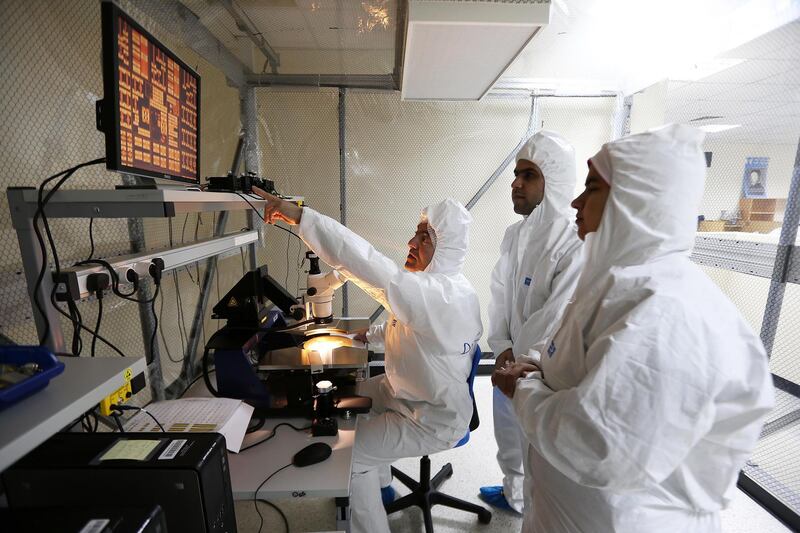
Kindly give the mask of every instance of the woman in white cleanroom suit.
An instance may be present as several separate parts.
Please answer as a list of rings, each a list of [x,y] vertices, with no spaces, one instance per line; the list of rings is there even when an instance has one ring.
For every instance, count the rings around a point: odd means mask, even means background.
[[[705,174],[701,132],[685,125],[673,125],[608,143],[591,159],[585,192],[574,201],[580,237],[585,239],[585,264],[572,301],[557,333],[532,352],[536,366],[519,365],[493,379],[510,396],[531,445],[529,459],[535,489],[522,531],[542,533],[719,532],[719,512],[730,500],[739,471],[755,447],[763,422],[775,399],[763,345],[735,307],[690,259]],[[515,379],[527,370],[534,370],[521,380]]]
[[[482,331],[477,293],[461,272],[466,256],[471,215],[456,200],[448,199],[424,209],[414,237],[409,242],[409,253],[404,269],[378,251],[365,240],[337,222],[309,208],[301,208],[257,190],[267,201],[264,217],[269,222],[280,219],[299,226],[299,235],[320,258],[364,290],[389,311],[389,318],[384,324],[373,326],[367,335],[371,343],[385,345],[385,374],[367,380],[359,392],[373,399],[372,413],[359,421],[353,456],[353,472],[351,486],[351,532],[356,533],[389,533],[388,520],[382,503],[378,470],[403,457],[416,457],[449,449],[465,435],[472,416],[473,406],[467,383],[475,348]]]

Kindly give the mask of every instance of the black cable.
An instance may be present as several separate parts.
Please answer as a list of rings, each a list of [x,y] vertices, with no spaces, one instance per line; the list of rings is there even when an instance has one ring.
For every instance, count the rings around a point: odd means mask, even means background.
[[[305,257],[302,252],[303,250],[303,244],[302,242],[298,244],[298,255],[297,268],[296,273],[297,271],[296,282],[296,290],[295,294],[299,294],[300,290],[300,281],[301,277],[300,273],[305,261]]]
[[[152,302],[149,300],[142,300],[132,297],[138,290],[138,275],[134,279],[132,292],[123,294],[119,288],[119,277],[116,271],[111,264],[104,260],[100,259],[90,259],[75,263],[76,266],[92,265],[95,264],[104,267],[108,272],[111,278],[111,284],[112,292],[121,298],[137,303],[142,303],[146,304]]]
[[[58,188],[69,179],[80,166],[80,165],[73,170],[68,171],[64,177],[48,192],[47,196],[43,200],[42,193],[44,184],[40,185],[37,203],[39,207],[39,215],[42,221],[53,256],[55,271],[55,279],[59,279],[61,271],[60,266],[60,261],[55,243],[44,207]],[[54,293],[57,286],[55,282],[51,292]],[[34,216],[34,225],[36,229],[36,221]],[[44,250],[42,258],[44,258],[46,250]],[[95,161],[103,161],[103,159]]]
[[[289,523],[287,518],[283,511],[279,508],[273,503],[267,500],[259,499],[259,501],[268,505],[272,507],[281,517],[284,523],[286,533],[289,533],[290,531]],[[262,525],[263,523],[263,517],[262,519]]]
[[[240,449],[239,453],[240,453],[264,443],[275,437],[277,433],[277,429],[283,426],[287,426],[291,428],[296,431],[305,431],[311,429],[311,425],[304,427],[299,428],[290,423],[286,422],[281,422],[272,428],[272,433],[267,437],[257,442]]]
[[[315,318],[310,318],[312,319],[307,319],[290,325],[277,328],[270,328],[270,332],[274,332],[289,331],[305,325],[311,324],[315,322]]]
[[[41,345],[45,344],[50,334],[50,325],[39,297],[39,291],[47,270],[47,251],[44,239],[38,226],[39,218],[43,219],[46,229],[48,230],[44,208],[54,193],[80,168],[104,162],[106,158],[99,158],[76,166],[56,174],[44,180],[39,186],[37,200],[37,209],[33,218],[33,229],[41,250],[42,264],[34,288],[33,301],[44,322],[44,332],[39,340]],[[49,182],[61,178],[48,192],[43,198],[44,188]],[[56,263],[57,271],[60,275],[60,268],[57,257],[57,251],[53,248],[53,257]],[[52,248],[53,244],[52,239],[50,243]]]
[[[84,413],[80,418],[79,420],[81,424],[81,426],[84,432],[91,432],[92,426],[87,414],[88,413]]]
[[[159,320],[157,329],[160,335],[169,360],[174,363],[178,363],[182,362],[182,359],[175,360],[173,358],[163,331],[163,320]],[[163,292],[160,295],[160,302],[159,317],[163,316],[164,297]]]
[[[150,417],[157,425],[160,428],[161,432],[166,433],[166,431],[161,423],[150,412],[145,409],[141,407],[129,405],[111,405],[110,408],[113,411],[119,411],[120,413],[125,410],[133,410],[144,413]]]
[[[176,269],[173,273],[173,277],[176,293],[176,298],[179,332],[181,338],[182,352],[182,361],[187,357],[187,346],[189,343],[189,334],[188,336],[183,309],[182,298],[180,290],[179,271]]]
[[[123,426],[120,420],[120,418],[119,414],[112,412],[112,417],[113,417],[120,432],[121,433],[125,433],[124,427]]]
[[[303,240],[300,236],[289,229],[283,227],[276,224],[272,224],[271,227],[281,230],[290,234],[295,237],[301,241]]]
[[[276,223],[269,226],[291,234],[293,236],[302,242],[302,238],[297,234],[292,231],[291,230],[278,225]],[[250,204],[251,208],[256,211],[256,213],[260,215],[262,219],[264,218],[262,214],[261,216],[255,207],[256,206],[254,206],[248,202],[248,204]],[[259,199],[261,199],[260,196]]]
[[[260,213],[258,209],[251,203],[245,195],[239,192],[235,192],[238,196],[242,198],[259,217],[263,220],[264,218],[264,214]],[[263,200],[262,198],[258,197],[259,200]]]
[[[199,227],[203,225],[202,218],[202,213],[197,212],[196,219],[195,231],[194,240],[197,241],[199,237]]]
[[[218,260],[218,256],[214,256],[215,266],[215,282],[216,290],[217,302],[221,301],[220,284],[220,274]],[[216,321],[217,328],[217,332],[219,332],[221,325],[219,317]]]
[[[55,292],[51,292],[51,303],[56,310],[58,312],[69,320],[80,329],[81,329],[93,335],[96,333],[93,330],[79,322],[75,322],[74,318],[62,310],[57,304],[55,297]],[[97,333],[96,338],[111,348],[121,356],[126,358],[126,355],[115,345]]]
[[[182,301],[180,291],[178,276],[178,269],[173,270],[173,281],[175,288],[176,304],[176,308],[178,316],[178,324],[179,336],[181,343],[181,350],[182,356],[180,362],[186,359],[186,345],[188,342],[188,337],[185,332],[185,324],[182,318]],[[170,248],[174,247],[172,218],[169,218],[168,230],[169,236],[168,234]]]
[[[258,498],[258,492],[270,479],[283,470],[293,465],[290,463],[275,471],[271,474],[259,485],[255,491],[253,500],[256,511],[258,513],[260,520],[260,524],[259,528],[258,533],[261,533],[263,526],[263,517],[261,514],[257,504]]]
[[[234,192],[244,200],[257,215],[263,220],[264,216],[248,199],[248,197],[238,192]],[[301,237],[288,229],[282,227],[275,224],[272,224],[271,226],[281,230],[289,233],[298,239],[302,241]],[[251,199],[263,200],[263,198],[250,196]]]
[[[151,306],[151,310],[154,322],[154,325],[150,341],[150,356],[151,362],[155,357],[155,348],[156,336],[158,331],[159,323],[159,318],[155,308],[155,303],[160,291],[160,283],[156,283],[155,286],[154,294],[150,301]]]
[[[196,281],[190,270],[188,265],[184,267],[193,285],[198,285],[199,283],[199,279]]]
[[[285,280],[284,287],[288,287],[289,267],[289,252],[291,241],[291,240],[287,238],[286,255],[286,265]]]
[[[95,246],[93,232],[93,227],[94,217],[91,217],[89,223],[89,232],[90,248],[90,252],[86,260],[92,260],[95,250]]]
[[[181,243],[182,245],[185,241],[185,232],[189,216],[189,213],[187,213],[184,220],[181,233]]]
[[[201,373],[201,374],[193,379],[184,389],[181,394],[176,397],[178,398],[182,398],[195,383],[199,380],[203,378],[204,378],[204,373]],[[216,370],[217,369],[213,368],[208,370],[209,374],[216,371]]]
[[[256,420],[256,424],[253,426],[248,425],[246,430],[246,434],[252,433],[261,429],[265,425],[266,421],[266,417],[262,415],[254,414],[250,421]]]
[[[204,351],[202,359],[202,375],[205,384],[208,390],[212,395],[216,397],[220,397],[218,391],[212,386],[209,375],[210,373],[208,360],[209,350],[207,347],[204,347]]]
[[[103,307],[103,297],[98,295],[98,309],[96,322],[95,327],[93,334],[91,346],[91,357],[95,357],[96,351],[96,343],[99,333],[100,326],[102,321]]]
[[[84,424],[90,414],[94,414],[98,406],[94,406],[94,407],[84,413],[67,427],[60,432],[70,432],[79,422],[86,430],[86,426]]]
[[[76,356],[80,356],[83,346],[82,339],[80,335],[81,331],[77,324],[82,323],[82,317],[75,302],[71,299],[67,299],[67,304],[73,325],[72,348],[72,355]]]

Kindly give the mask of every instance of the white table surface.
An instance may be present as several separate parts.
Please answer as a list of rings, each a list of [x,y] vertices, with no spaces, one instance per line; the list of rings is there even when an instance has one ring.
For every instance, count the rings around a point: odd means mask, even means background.
[[[66,366],[60,375],[54,377],[45,388],[0,411],[0,472],[97,404],[104,398],[124,385],[126,372],[129,368],[132,378],[146,370],[145,358],[88,358],[58,357]]]
[[[349,497],[353,447],[357,423],[357,416],[349,420],[338,418],[339,431],[337,436],[325,437],[312,437],[310,429],[300,432],[286,426],[278,427],[276,436],[248,450],[228,454],[230,466],[233,497],[237,500],[253,499],[257,487],[272,473],[291,462],[295,453],[313,442],[323,442],[331,445],[332,453],[329,458],[317,464],[305,467],[290,466],[274,476],[258,492],[257,499],[285,499],[295,497],[307,497],[326,498]],[[245,436],[242,448],[268,437],[275,426],[282,422],[289,422],[297,428],[311,426],[311,420],[303,418],[267,418],[263,428]],[[183,397],[206,397],[210,395],[201,379],[191,387]]]

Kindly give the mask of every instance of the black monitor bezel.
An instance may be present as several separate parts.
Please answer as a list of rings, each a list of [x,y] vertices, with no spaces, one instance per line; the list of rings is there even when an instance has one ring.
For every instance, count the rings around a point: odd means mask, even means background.
[[[102,64],[104,95],[103,106],[103,116],[106,151],[106,166],[108,170],[146,177],[165,179],[198,185],[201,183],[200,163],[201,159],[201,104],[201,78],[199,74],[176,56],[172,51],[139,24],[129,15],[112,2],[104,1],[101,6],[102,44]],[[119,89],[117,77],[118,68],[117,49],[117,41],[118,21],[120,16],[124,17],[130,25],[163,51],[182,68],[197,78],[197,171],[194,179],[168,173],[162,173],[128,166],[121,164],[119,121]]]

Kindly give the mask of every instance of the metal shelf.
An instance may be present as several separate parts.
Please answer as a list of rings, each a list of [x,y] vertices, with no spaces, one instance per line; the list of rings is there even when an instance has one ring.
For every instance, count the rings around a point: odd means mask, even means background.
[[[45,210],[48,218],[156,218],[173,217],[181,214],[201,212],[247,210],[252,208],[242,197],[234,193],[163,189],[110,189],[108,190],[71,190],[57,191],[49,201]],[[33,217],[37,207],[37,192],[34,188],[26,189],[8,189],[9,200],[15,227],[24,227],[17,223]],[[264,208],[264,200],[248,197],[248,201],[258,208]]]
[[[709,237],[699,235],[695,236],[695,244],[690,258],[696,263],[765,278],[772,278],[778,248],[777,244],[716,237]]]
[[[125,384],[125,375],[136,376],[146,370],[144,358],[81,358],[59,357],[66,366],[63,373],[51,380],[46,388],[0,412],[0,472],[5,469],[112,393]]]

